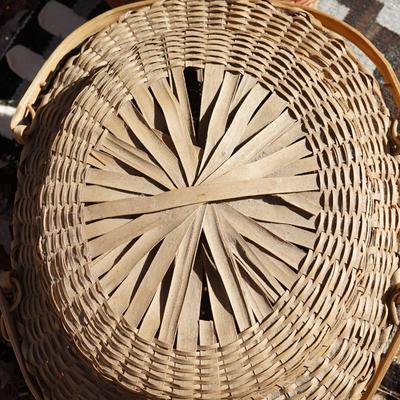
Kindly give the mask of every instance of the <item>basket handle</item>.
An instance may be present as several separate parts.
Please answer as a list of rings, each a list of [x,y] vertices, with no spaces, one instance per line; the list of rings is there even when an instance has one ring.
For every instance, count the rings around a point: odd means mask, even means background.
[[[68,36],[52,54],[43,66],[35,78],[22,98],[11,121],[11,128],[17,141],[23,144],[23,139],[25,135],[29,134],[30,123],[25,122],[26,117],[30,114],[32,121],[35,114],[33,107],[43,87],[51,74],[56,68],[62,58],[90,37],[116,21],[125,12],[153,4],[154,0],[143,0],[115,8],[103,14],[84,24]],[[274,0],[270,0],[279,7],[287,8],[293,10],[298,9],[307,11],[320,21],[323,26],[341,35],[352,42],[362,50],[375,64],[387,83],[390,87],[397,106],[400,108],[400,83],[393,69],[382,53],[362,34],[350,25],[316,9],[310,7]]]
[[[26,119],[30,114],[32,121],[35,114],[33,107],[42,89],[48,81],[48,79],[57,67],[60,61],[69,53],[86,40],[108,26],[117,21],[120,16],[125,12],[147,6],[153,3],[155,0],[143,0],[118,7],[102,14],[82,25],[73,32],[67,37],[63,41],[55,50],[47,60],[40,70],[20,101],[17,107],[11,122],[11,128],[15,138],[19,143],[23,144],[25,135],[29,134],[30,122],[25,122]]]
[[[353,43],[369,57],[374,63],[389,87],[398,109],[400,109],[400,83],[398,78],[391,65],[385,57],[373,44],[370,40],[357,30],[350,25],[327,14],[315,9],[309,7],[299,6],[309,12],[320,21],[323,26],[337,33]],[[397,307],[400,303],[400,273],[396,273],[394,277],[395,282],[390,290],[389,302],[389,309],[393,322],[397,327],[396,332],[391,342],[387,351],[382,358],[380,363],[366,390],[363,395],[362,400],[372,400],[387,372],[393,360],[400,348],[400,329],[399,320],[397,314]],[[394,117],[395,121],[392,127],[391,137],[399,148],[400,142],[397,133],[398,123]]]
[[[357,46],[376,66],[378,70],[391,90],[392,95],[398,108],[400,109],[400,82],[393,68],[386,58],[368,38],[349,24],[317,9],[307,6],[299,5],[293,6],[293,4],[286,1],[271,0],[271,2],[281,7],[291,9],[297,8],[308,12],[314,16],[324,27],[342,36]]]
[[[400,325],[397,310],[397,306],[400,305],[400,270],[394,274],[392,280],[393,282],[388,294],[388,301],[389,311],[393,324],[397,326],[397,329],[389,345],[388,349],[382,358],[379,365],[366,390],[361,400],[372,400],[387,372],[390,367],[393,360],[400,348]]]
[[[4,335],[4,339],[10,342],[25,382],[34,398],[37,400],[43,400],[37,385],[33,380],[26,365],[18,340],[18,336],[11,313],[18,305],[21,299],[22,294],[20,284],[16,279],[12,277],[10,271],[0,271],[0,321],[2,333]],[[12,292],[15,296],[11,305],[8,302],[3,292],[7,290]]]
[[[344,22],[315,9],[308,7],[299,7],[311,13],[316,18],[320,21],[323,26],[337,33],[353,43],[368,56],[371,61],[373,61],[379,71],[385,80],[386,84],[390,87],[392,95],[399,110],[400,108],[400,83],[398,78],[391,65],[382,53],[374,46],[372,42],[361,33],[350,25]],[[380,363],[366,390],[363,395],[362,400],[372,400],[387,372],[393,360],[400,348],[400,330],[399,321],[397,315],[397,307],[400,303],[400,274],[395,274],[394,278],[395,282],[390,290],[389,309],[394,324],[397,325],[397,329],[387,351],[382,358]],[[396,144],[400,144],[397,135],[397,121],[393,124],[391,135]]]

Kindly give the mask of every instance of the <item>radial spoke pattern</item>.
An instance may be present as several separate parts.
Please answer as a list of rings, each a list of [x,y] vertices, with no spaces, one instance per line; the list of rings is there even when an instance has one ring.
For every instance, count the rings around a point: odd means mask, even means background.
[[[249,400],[254,398],[328,400],[360,397],[375,369],[390,333],[385,295],[398,268],[399,206],[399,162],[388,153],[391,122],[376,80],[365,72],[348,46],[307,13],[267,0],[153,0],[130,3],[130,12],[115,11],[90,23],[62,44],[45,71],[47,78],[35,81],[19,111],[25,116],[17,133],[29,133],[19,167],[19,186],[15,204],[13,262],[26,294],[15,314],[27,364],[48,398],[60,400],[71,397],[90,400],[132,398],[176,400],[211,399]],[[70,54],[70,46],[91,35]]]
[[[104,121],[105,129],[90,156],[82,197],[85,202],[86,235],[92,260],[92,272],[109,298],[109,304],[115,314],[122,317],[147,340],[155,338],[184,350],[193,350],[203,342],[217,341],[222,345],[232,343],[239,333],[264,320],[271,313],[277,300],[294,285],[303,262],[317,240],[316,217],[320,211],[319,196],[318,160],[299,121],[291,114],[285,101],[269,91],[252,76],[225,71],[223,66],[206,64],[204,70],[173,68],[168,75],[157,80],[149,86],[139,85],[132,91],[132,98],[124,103]],[[200,101],[193,101],[193,91]]]

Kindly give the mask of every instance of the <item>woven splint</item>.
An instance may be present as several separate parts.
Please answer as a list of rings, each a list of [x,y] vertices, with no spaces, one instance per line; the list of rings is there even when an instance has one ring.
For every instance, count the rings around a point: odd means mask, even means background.
[[[340,36],[330,31],[304,10],[258,0],[204,1],[166,0],[140,3],[114,11],[90,23],[67,40],[29,90],[14,119],[14,131],[26,140],[19,168],[14,217],[13,269],[22,287],[22,300],[13,313],[17,335],[21,340],[19,354],[40,395],[47,399],[359,399],[376,370],[393,330],[385,297],[398,266],[399,203],[398,198],[399,163],[389,152],[388,136],[393,124],[376,80],[366,71]],[[30,110],[32,122],[21,119]]]

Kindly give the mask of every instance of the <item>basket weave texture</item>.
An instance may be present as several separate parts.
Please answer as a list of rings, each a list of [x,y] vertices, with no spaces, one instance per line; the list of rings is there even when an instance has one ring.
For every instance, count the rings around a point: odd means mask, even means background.
[[[42,94],[39,109],[21,159],[15,208],[13,261],[26,294],[17,311],[24,358],[48,399],[304,399],[358,399],[372,375],[391,330],[383,297],[397,268],[398,200],[398,162],[388,154],[387,136],[391,121],[376,81],[366,72],[340,38],[326,30],[307,13],[278,8],[267,1],[223,0],[214,1],[164,0],[122,16],[119,21],[86,41],[75,53],[66,58]]]
[[[318,4],[318,0],[290,0],[291,2],[302,5],[307,6],[314,6],[314,7]]]

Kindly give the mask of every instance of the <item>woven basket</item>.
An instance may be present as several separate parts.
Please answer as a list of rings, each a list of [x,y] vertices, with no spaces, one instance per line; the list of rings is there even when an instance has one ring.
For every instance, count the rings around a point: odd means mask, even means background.
[[[310,13],[292,6],[258,0],[204,1],[166,0],[136,3],[112,11],[92,21],[73,33],[53,54],[23,98],[12,123],[16,135],[25,142],[18,173],[19,186],[15,202],[13,264],[15,279],[7,283],[21,288],[23,295],[10,312],[0,291],[4,325],[34,396],[47,399],[359,399],[370,382],[365,398],[372,394],[399,340],[397,335],[380,368],[380,360],[393,328],[388,312],[395,318],[400,217],[398,203],[399,162],[389,154],[388,132],[396,131],[376,80],[363,68],[341,37],[322,26]],[[359,33],[316,11],[312,11],[326,27],[342,32],[371,56],[398,94],[398,82],[389,66]]]

